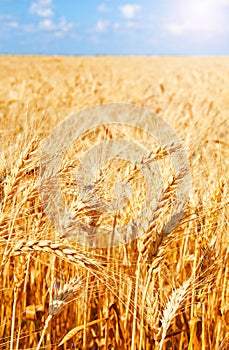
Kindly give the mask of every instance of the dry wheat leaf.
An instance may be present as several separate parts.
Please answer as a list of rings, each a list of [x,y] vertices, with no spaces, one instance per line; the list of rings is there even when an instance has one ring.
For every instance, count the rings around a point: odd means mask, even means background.
[[[84,325],[79,325],[81,326],[78,326],[74,328],[70,331],[69,331],[58,345],[59,346],[63,345],[66,342],[72,338],[75,334],[84,329]],[[87,324],[86,326],[88,327],[101,322],[105,320],[106,320],[106,318],[102,318],[102,319],[95,320],[88,323]]]

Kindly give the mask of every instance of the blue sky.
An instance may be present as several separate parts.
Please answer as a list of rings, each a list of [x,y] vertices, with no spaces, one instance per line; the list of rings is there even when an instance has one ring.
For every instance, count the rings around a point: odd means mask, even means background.
[[[194,55],[229,55],[229,0],[144,0],[140,1],[106,0],[64,0],[0,0],[0,53],[21,54],[28,54],[99,55]]]

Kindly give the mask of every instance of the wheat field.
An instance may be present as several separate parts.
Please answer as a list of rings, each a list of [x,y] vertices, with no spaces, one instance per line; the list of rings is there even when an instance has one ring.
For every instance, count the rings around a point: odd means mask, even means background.
[[[55,349],[186,350],[229,350],[229,252],[228,203],[229,147],[229,59],[224,57],[84,57],[6,56],[0,56],[0,234],[0,251],[1,255],[0,280],[0,349]],[[167,166],[163,179],[164,191],[152,218],[150,227],[138,238],[118,247],[92,248],[67,237],[62,237],[47,217],[40,200],[38,176],[42,145],[54,128],[70,114],[86,108],[111,102],[124,102],[148,108],[166,121],[179,137],[189,159],[192,182],[183,218],[168,235],[164,230],[180,179]],[[92,193],[88,200],[82,202],[75,194],[72,169],[76,166],[77,152],[81,153],[97,139],[117,137],[113,129],[101,128],[77,140],[72,150],[63,160],[61,171],[62,187],[66,200],[83,223],[93,222],[94,226],[105,225],[101,218],[101,212],[90,204]],[[98,178],[97,192],[100,197],[109,201],[115,176],[126,176],[126,169],[132,171],[129,163],[114,161],[104,167],[102,176]],[[146,190],[140,174],[132,172],[133,184],[136,195],[125,212],[118,220],[128,220],[140,206]],[[163,160],[167,156],[162,150],[151,145],[150,153],[154,160]],[[112,218],[107,217],[107,223],[112,224]],[[135,135],[136,139],[141,140],[143,135]]]

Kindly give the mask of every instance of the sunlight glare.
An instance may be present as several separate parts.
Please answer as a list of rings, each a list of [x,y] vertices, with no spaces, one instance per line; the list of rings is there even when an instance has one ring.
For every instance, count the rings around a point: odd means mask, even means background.
[[[182,2],[181,6],[182,16],[185,19],[186,23],[190,23],[193,26],[198,28],[202,28],[208,30],[212,30],[216,28],[219,24],[220,22],[220,16],[217,5],[217,1],[207,0],[196,0],[190,1],[192,0],[189,0]]]

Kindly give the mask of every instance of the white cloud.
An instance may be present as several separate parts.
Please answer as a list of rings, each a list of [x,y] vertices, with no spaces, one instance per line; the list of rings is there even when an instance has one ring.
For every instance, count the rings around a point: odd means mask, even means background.
[[[8,14],[4,15],[3,13],[1,16],[0,14],[0,20],[9,20],[13,19],[13,16]]]
[[[97,10],[102,13],[107,13],[111,12],[111,8],[110,8],[104,4],[102,4],[98,6]]]
[[[64,18],[61,18],[61,19],[58,25],[57,26],[55,33],[55,36],[62,37],[63,37],[67,34],[72,31],[72,29],[77,25],[73,24],[75,23],[69,22]]]
[[[63,17],[58,20],[60,21],[54,21],[50,18],[41,20],[36,26],[33,22],[32,24],[27,24],[23,26],[23,31],[28,33],[32,33],[41,32],[48,33],[56,37],[65,37],[65,36],[70,34],[73,39],[73,37],[75,38],[76,36],[73,30],[77,25],[76,23],[69,22]]]
[[[54,18],[53,4],[53,0],[37,0],[33,1],[30,7],[30,13],[36,15],[40,17],[40,21],[36,25],[35,23],[23,25],[23,30],[26,32],[48,32],[53,35],[57,37],[65,37],[69,32],[73,36],[75,35],[72,30],[76,25],[76,24],[72,22],[68,22],[65,17],[62,17],[58,20]]]
[[[191,25],[188,23],[169,23],[165,24],[165,29],[173,35],[176,36],[181,36],[187,33],[191,29]]]
[[[8,26],[12,28],[19,28],[19,23],[15,21],[11,21],[7,23]]]
[[[22,26],[23,31],[27,33],[31,33],[39,31],[38,30],[38,28],[34,25],[36,24],[30,23],[28,24],[26,24]]]
[[[147,22],[147,23],[141,21],[135,20],[126,20],[124,23],[116,22],[115,21],[112,25],[113,32],[114,31],[120,34],[127,35],[133,35],[136,30],[140,30],[146,32],[152,31],[152,24],[151,22]]]
[[[188,22],[184,22],[176,23],[170,22],[164,26],[167,32],[168,32],[175,36],[180,36],[191,35],[195,34],[198,39],[198,37],[207,38],[211,38],[221,33],[225,33],[225,27],[209,26],[209,23],[204,22],[197,25],[196,23]]]
[[[53,32],[55,35],[56,36],[64,36],[71,30],[75,27],[75,24],[67,21],[63,16],[58,23],[53,22],[51,19],[46,19],[39,22],[38,26],[38,30],[43,31]]]
[[[116,30],[118,30],[120,27],[120,23],[116,22],[113,24],[113,29]]]
[[[132,4],[127,4],[123,6],[122,6],[119,8],[121,12],[123,17],[127,19],[134,19],[139,11],[140,11],[141,7],[140,5]]]
[[[52,7],[52,0],[39,0],[32,3],[30,7],[30,13],[34,15],[36,15],[40,17],[50,17],[54,16],[54,13]]]
[[[1,31],[6,30],[15,29],[20,28],[20,25],[18,21],[17,22],[17,18],[12,15],[7,14],[3,14],[1,15],[0,16],[0,21]]]
[[[56,29],[56,25],[54,24],[52,20],[48,19],[47,19],[40,21],[38,25],[38,29],[41,30],[48,31],[52,31]]]
[[[110,22],[107,20],[99,20],[96,25],[95,30],[98,32],[106,32],[110,25]]]
[[[127,21],[126,23],[126,27],[129,28],[138,28],[142,26],[140,25],[138,25],[140,24],[134,21]]]

